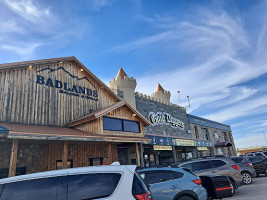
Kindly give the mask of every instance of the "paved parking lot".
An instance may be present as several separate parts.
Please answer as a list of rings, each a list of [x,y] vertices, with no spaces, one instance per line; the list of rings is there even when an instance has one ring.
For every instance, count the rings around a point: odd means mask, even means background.
[[[261,176],[253,179],[253,183],[251,185],[247,185],[243,186],[237,190],[234,196],[235,197],[227,198],[227,200],[267,200],[267,177],[262,175]]]

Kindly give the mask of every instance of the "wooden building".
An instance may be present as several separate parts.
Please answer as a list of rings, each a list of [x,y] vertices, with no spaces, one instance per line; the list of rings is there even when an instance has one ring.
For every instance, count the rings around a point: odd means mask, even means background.
[[[72,167],[78,167],[111,163],[118,160],[124,164],[140,164],[140,160],[138,148],[139,143],[151,141],[144,137],[144,127],[150,125],[149,121],[130,105],[118,97],[115,93],[74,57],[59,58],[4,64],[0,64],[0,178],[20,174],[37,172]]]

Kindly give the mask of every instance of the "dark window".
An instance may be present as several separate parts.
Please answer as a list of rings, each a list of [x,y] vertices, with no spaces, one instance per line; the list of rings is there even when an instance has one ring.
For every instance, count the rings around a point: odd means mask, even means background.
[[[208,131],[206,128],[202,128],[203,139],[205,140],[209,140]]]
[[[235,157],[237,158],[231,158],[234,162],[238,164],[243,162],[243,158]]]
[[[198,171],[210,169],[212,168],[212,166],[211,162],[207,161],[202,161],[200,162],[193,162],[192,165],[192,170],[193,172]]]
[[[260,153],[257,153],[254,155],[259,156],[264,156]]]
[[[34,179],[36,180],[23,181],[11,183],[7,183],[2,191],[1,200],[18,200],[22,199],[29,200],[37,200],[35,199],[42,200],[48,200],[46,199],[52,200],[56,200],[59,181],[59,177],[52,177],[54,178]]]
[[[191,163],[187,163],[187,164],[182,165],[179,167],[189,169],[191,172],[192,170],[192,164]]]
[[[102,165],[106,165],[107,163],[107,158],[103,157],[99,157],[97,158],[88,158],[88,166],[93,166]]]
[[[131,132],[140,133],[140,127],[139,122],[129,120],[119,119],[107,117],[103,117],[103,128],[104,130],[119,131]]]
[[[103,117],[103,126],[104,130],[120,131],[123,131],[123,126],[122,121],[121,119],[117,119],[113,118]]]
[[[62,169],[62,160],[57,160],[56,163],[56,169]],[[73,168],[73,160],[68,160],[67,163],[67,168]]]
[[[250,161],[254,163],[256,162],[260,162],[262,159],[258,157],[253,157],[249,158]]]
[[[168,181],[180,178],[184,175],[183,174],[179,172],[167,171],[151,171],[153,172],[149,171],[151,172],[145,172],[145,179],[148,185],[149,184],[153,184],[161,182]]]
[[[226,165],[227,163],[221,160],[212,160],[211,162],[213,166],[213,167],[217,168],[215,167],[220,167]]]
[[[129,132],[141,133],[140,132],[140,127],[138,122],[134,121],[123,120],[123,127],[124,131]]]
[[[1,198],[1,193],[3,188],[3,184],[0,184],[0,196]]]
[[[267,152],[263,152],[266,156],[267,156]]]
[[[70,194],[68,195],[69,199],[74,200],[87,199],[102,198],[110,196],[114,191],[121,177],[121,174],[115,173],[97,173],[93,174],[73,175],[69,176],[68,193]]]
[[[199,134],[198,131],[197,126],[194,126],[196,138],[199,138]]]
[[[141,178],[135,173],[134,175],[132,188],[132,192],[133,196],[140,194],[143,194],[147,192],[148,190],[146,186],[143,182]]]

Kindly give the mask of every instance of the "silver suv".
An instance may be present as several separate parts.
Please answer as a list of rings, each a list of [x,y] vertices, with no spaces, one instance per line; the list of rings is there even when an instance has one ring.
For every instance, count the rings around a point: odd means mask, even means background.
[[[177,164],[178,167],[189,169],[192,172],[198,176],[207,175],[223,175],[228,177],[231,182],[232,192],[232,196],[237,188],[243,185],[243,181],[240,170],[239,165],[237,165],[234,161],[227,157],[207,157],[205,158],[199,158],[190,160],[180,163]]]
[[[140,177],[136,174],[135,170],[136,166],[127,165],[129,166],[117,165],[119,166],[100,166],[76,168],[52,171],[38,173],[18,176],[8,178],[0,179],[0,200],[16,200],[20,199],[35,200],[64,200],[68,199],[75,200],[85,199],[118,200],[137,200],[135,199],[144,200],[151,200],[150,193]]]

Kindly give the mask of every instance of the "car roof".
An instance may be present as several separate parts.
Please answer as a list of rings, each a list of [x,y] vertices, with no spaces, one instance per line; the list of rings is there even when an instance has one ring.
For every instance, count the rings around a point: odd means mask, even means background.
[[[227,157],[205,157],[203,158],[197,158],[189,160],[183,161],[185,162],[178,163],[178,167],[179,166],[183,164],[191,163],[196,162],[204,161],[219,160],[230,162],[228,161],[233,162],[234,162],[231,158]]]
[[[161,168],[155,167],[147,167],[149,168],[145,168],[137,169],[137,172],[151,171],[155,171],[155,170],[159,171],[159,170],[174,171],[181,171],[183,170],[179,167],[159,167]]]
[[[20,181],[35,179],[51,177],[62,176],[78,174],[94,173],[99,172],[104,172],[108,173],[113,172],[121,172],[127,170],[134,174],[136,167],[135,165],[108,165],[106,166],[94,166],[86,167],[72,168],[57,170],[42,172],[30,174],[23,175],[0,179],[0,184],[2,184]]]

